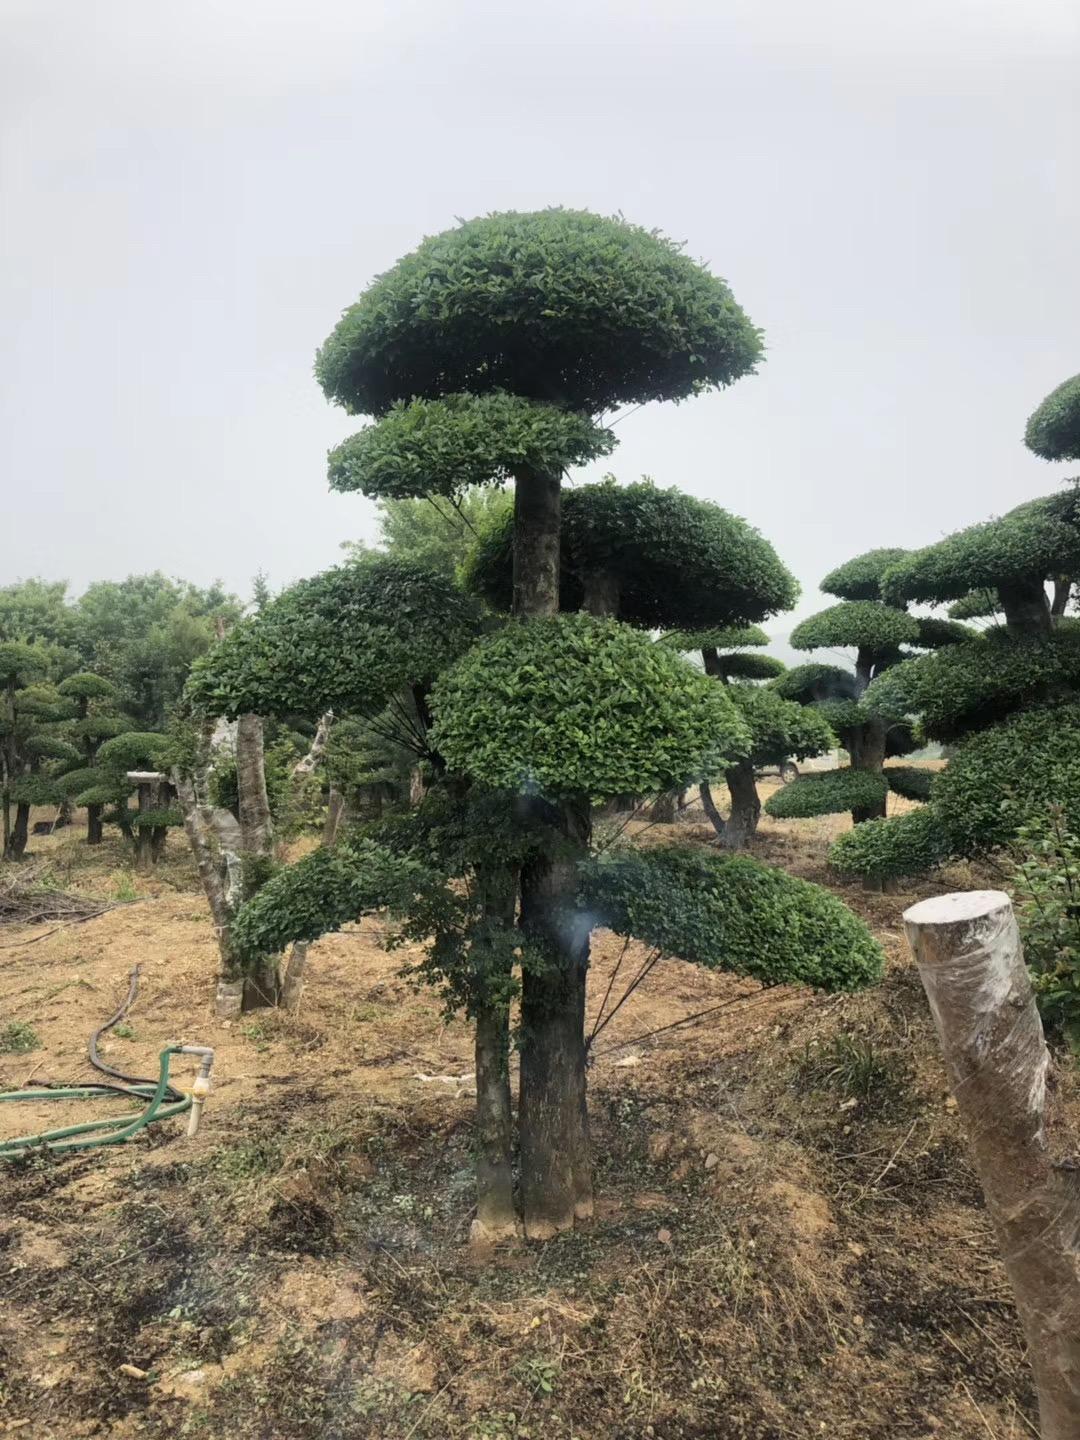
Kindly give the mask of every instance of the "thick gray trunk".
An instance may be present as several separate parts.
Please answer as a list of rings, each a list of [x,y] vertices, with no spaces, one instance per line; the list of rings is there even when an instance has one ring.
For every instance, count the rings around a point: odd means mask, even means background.
[[[1014,638],[1042,637],[1052,630],[1053,619],[1042,580],[1033,580],[1025,584],[1020,583],[998,587],[998,592],[1005,619],[1007,633]]]
[[[760,799],[757,791],[753,765],[749,759],[745,759],[728,769],[725,776],[731,799],[730,815],[723,832],[723,838],[728,848],[743,849],[755,835],[758,825],[761,809]]]
[[[490,993],[479,1001],[476,1008],[475,1069],[477,1095],[475,1156],[477,1211],[470,1238],[477,1243],[488,1243],[513,1236],[518,1230],[514,1205],[512,1161],[512,1118],[509,1061],[510,1042],[509,1007],[499,992],[499,979],[510,979],[496,968],[504,964],[506,933],[514,926],[517,890],[517,874],[506,868],[481,877],[485,922],[493,927],[488,941],[494,947],[485,970]]]
[[[612,571],[598,570],[585,576],[583,610],[595,616],[617,618],[620,596],[620,588],[618,578]]]
[[[103,839],[103,827],[102,816],[103,806],[99,804],[92,804],[87,806],[87,844],[92,845],[102,844]]]
[[[1037,1389],[1043,1440],[1075,1440],[1080,1434],[1080,1174],[1076,1137],[1068,1133],[1010,901],[1003,892],[979,891],[938,897],[913,906],[904,915],[905,929],[930,1005],[949,1080],[969,1140],[1027,1339]]]
[[[273,842],[273,827],[266,787],[263,726],[261,718],[251,713],[239,717],[236,734],[236,764],[239,801],[239,816],[244,853],[265,856],[271,854]]]

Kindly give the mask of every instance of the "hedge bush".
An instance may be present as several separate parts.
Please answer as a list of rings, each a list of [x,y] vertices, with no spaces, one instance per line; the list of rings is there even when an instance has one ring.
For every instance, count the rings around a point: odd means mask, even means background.
[[[864,924],[829,891],[743,856],[725,856],[698,848],[672,846],[624,852],[588,863],[582,872],[582,903],[597,923],[692,963],[754,978],[766,985],[801,984],[827,990],[854,990],[879,980],[883,967],[882,951]]]
[[[874,650],[886,650],[917,641],[919,632],[917,620],[903,611],[871,601],[844,601],[812,616],[795,627],[790,636],[790,642],[796,649],[809,650],[826,647],[850,647]]]
[[[829,852],[829,863],[840,872],[882,879],[921,874],[944,862],[952,852],[952,843],[932,805],[923,807],[899,816],[871,820],[858,825],[835,841]]]
[[[883,773],[891,790],[900,795],[913,801],[926,802],[930,797],[938,772],[919,766],[889,766],[884,769]]]
[[[767,814],[778,819],[808,818],[828,814],[875,808],[886,799],[889,787],[882,774],[845,768],[802,776],[768,796],[764,807]]]
[[[1025,431],[1025,445],[1037,455],[1048,460],[1080,460],[1080,375],[1076,375],[1056,387],[1043,401],[1028,419]]]

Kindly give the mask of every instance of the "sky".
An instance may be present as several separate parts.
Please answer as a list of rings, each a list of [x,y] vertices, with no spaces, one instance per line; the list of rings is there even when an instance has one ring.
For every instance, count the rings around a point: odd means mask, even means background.
[[[375,507],[362,497],[328,492],[325,451],[363,423],[326,403],[312,375],[313,354],[349,302],[422,238],[482,212],[560,204],[616,214],[672,235],[724,279],[767,339],[760,372],[719,393],[624,415],[618,451],[600,466],[629,481],[644,473],[745,516],[770,539],[804,587],[797,615],[820,607],[817,579],[842,560],[878,545],[917,546],[1055,488],[1071,471],[1033,458],[1021,444],[1025,417],[1051,388],[1080,369],[1080,5],[1066,0],[560,0],[184,0],[0,0],[0,584],[31,575],[86,583],[154,569],[247,593],[260,570],[275,588],[336,563],[342,541],[375,537]]]

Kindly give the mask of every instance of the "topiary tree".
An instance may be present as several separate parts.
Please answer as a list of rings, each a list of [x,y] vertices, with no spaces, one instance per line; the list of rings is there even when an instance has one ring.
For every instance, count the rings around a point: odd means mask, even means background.
[[[872,682],[861,704],[887,721],[916,718],[925,737],[955,746],[946,770],[935,779],[927,801],[932,815],[920,823],[927,846],[922,858],[939,861],[951,854],[973,854],[1006,843],[1032,814],[1051,802],[1071,804],[1074,768],[1064,761],[1080,686],[1080,628],[1049,601],[1048,584],[1075,573],[1080,556],[1080,511],[1075,493],[1067,492],[1028,502],[998,520],[968,528],[898,562],[883,577],[883,592],[897,603],[913,600],[959,605],[964,613],[974,613],[973,594],[1000,608],[1005,621],[938,652],[906,660]],[[920,852],[889,824],[876,835],[836,846],[832,856],[837,867],[866,874],[872,867],[893,872],[920,859]],[[906,834],[916,834],[913,821],[906,822]]]
[[[1027,420],[1024,439],[1028,448],[1041,458],[1052,461],[1080,460],[1080,374],[1065,381],[1050,393]]]
[[[214,657],[192,687],[212,709],[264,704],[275,689],[372,720],[405,684],[414,695],[433,783],[418,809],[386,820],[366,840],[416,861],[425,876],[394,896],[354,875],[348,834],[340,851],[270,878],[234,920],[232,945],[250,933],[257,948],[342,922],[346,914],[383,902],[404,910],[403,933],[426,943],[424,969],[477,1019],[478,1221],[488,1235],[513,1226],[506,1020],[516,961],[521,970],[521,1200],[528,1234],[549,1235],[591,1212],[592,1188],[586,1117],[584,1009],[592,912],[580,888],[589,856],[590,803],[610,791],[675,788],[701,776],[723,748],[739,754],[750,738],[732,700],[679,657],[608,615],[560,615],[562,474],[608,451],[614,442],[601,417],[615,405],[683,397],[731,382],[754,368],[762,343],[725,286],[658,234],[576,211],[488,216],[431,239],[374,283],[344,317],[318,356],[317,372],[328,397],[377,421],[330,455],[331,484],[377,497],[452,497],[471,484],[514,483],[510,624],[453,655],[426,642],[430,632],[453,630],[454,606],[433,597],[389,609],[385,592],[373,589],[354,644],[338,613],[312,646],[293,624],[225,643],[220,671]],[[390,866],[361,848],[355,865],[386,874]],[[633,596],[625,572],[616,577],[620,614]],[[608,578],[605,598],[590,600],[590,609],[611,609],[616,585]],[[438,662],[435,675],[413,656],[417,644]]]
[[[101,742],[120,733],[126,728],[125,720],[115,711],[116,687],[105,678],[89,672],[80,672],[66,678],[57,688],[59,693],[75,705],[77,711],[65,728],[74,753],[67,764],[57,771],[57,788],[66,796],[87,807],[87,844],[100,844],[103,838],[102,813],[106,802],[92,797],[104,781],[95,764]],[[80,798],[89,793],[90,799]]]
[[[876,549],[854,558],[825,577],[820,588],[838,597],[839,602],[804,621],[791,632],[791,643],[798,649],[854,650],[854,670],[818,663],[796,667],[774,681],[776,692],[784,699],[815,707],[830,724],[850,758],[849,766],[828,776],[803,776],[768,799],[765,810],[775,818],[800,818],[850,810],[855,824],[884,816],[889,786],[885,758],[915,749],[909,726],[902,717],[887,717],[860,704],[869,684],[905,659],[906,647],[928,648],[953,644],[969,632],[954,622],[923,620],[882,599],[882,577],[903,560],[905,552],[894,549]]]
[[[21,860],[27,847],[31,806],[56,803],[58,794],[45,763],[54,755],[66,755],[67,747],[55,730],[56,723],[69,715],[70,708],[54,688],[42,682],[49,672],[52,657],[46,645],[4,641],[0,645],[0,816],[2,820],[3,859]]]

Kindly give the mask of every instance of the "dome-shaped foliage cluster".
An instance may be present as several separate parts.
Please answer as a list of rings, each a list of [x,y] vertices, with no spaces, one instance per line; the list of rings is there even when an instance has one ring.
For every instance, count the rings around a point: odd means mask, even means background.
[[[1037,455],[1047,460],[1080,460],[1080,375],[1075,375],[1054,389],[1043,401],[1028,419],[1025,431],[1025,445]]]
[[[826,753],[836,745],[836,738],[827,720],[817,708],[804,706],[782,698],[774,690],[753,685],[735,685],[729,687],[728,693],[748,725],[751,735],[750,758],[755,766],[777,765],[791,758],[802,759]]]
[[[882,951],[863,923],[829,891],[746,857],[723,856],[699,848],[659,847],[617,854],[587,864],[582,875],[582,901],[595,922],[695,964],[756,978],[766,985],[799,984],[827,990],[854,990],[879,980],[883,967]]]
[[[998,721],[1026,704],[1044,704],[1069,697],[1080,685],[1080,626],[1064,625],[1044,637],[1012,638],[1002,629],[988,630],[980,637],[898,665],[870,683],[861,704],[887,716],[918,715],[926,737],[947,742]]]
[[[830,572],[820,583],[820,590],[846,601],[868,600],[873,601],[879,600],[881,579],[886,570],[909,554],[906,550],[894,548],[881,548],[872,550],[850,560]]]
[[[665,237],[622,221],[575,210],[553,209],[537,212],[492,214],[431,237],[375,281],[341,319],[317,356],[316,374],[327,397],[353,412],[382,414],[396,401],[451,392],[505,390],[587,413],[598,413],[619,404],[683,398],[707,388],[727,385],[753,370],[762,353],[762,340],[725,285]]]
[[[961,643],[974,637],[977,632],[953,619],[920,616],[916,617],[919,632],[918,638],[914,643],[921,649],[937,649]]]
[[[853,701],[856,697],[856,680],[853,674],[839,666],[815,662],[808,662],[789,669],[772,683],[771,688],[783,698],[806,704],[830,701]]]
[[[214,649],[194,664],[185,694],[193,707],[211,716],[244,714],[318,716],[327,710],[373,714],[382,709],[392,695],[408,684],[428,682],[474,640],[479,628],[479,606],[447,580],[412,564],[374,555],[297,584],[237,626]]]
[[[365,839],[358,839],[314,851],[291,866],[278,869],[238,910],[230,931],[230,943],[239,961],[253,963],[261,956],[278,953],[291,943],[314,940],[378,909],[406,910],[417,892],[437,883],[434,876],[415,860]]]
[[[774,792],[765,802],[766,813],[777,819],[809,818],[827,814],[874,809],[885,801],[889,786],[881,773],[844,768],[801,776],[790,784]]]
[[[929,547],[914,552],[886,571],[882,583],[883,597],[890,602],[922,601],[936,603],[962,599],[972,591],[1000,589],[1011,584],[1029,584],[1057,574],[1080,574],[1080,499],[1071,490],[1024,503],[999,519],[968,527]]]
[[[952,852],[951,841],[932,805],[923,807],[898,816],[871,820],[858,825],[835,841],[829,852],[829,863],[840,872],[876,879],[887,879],[923,873],[944,862]]]
[[[802,621],[791,633],[790,642],[797,649],[811,650],[819,648],[848,647],[878,651],[892,650],[908,643],[917,643],[919,631],[917,620],[903,611],[871,601],[844,601]]]
[[[116,687],[104,677],[88,672],[81,672],[65,678],[57,687],[58,692],[66,697],[78,700],[111,699],[117,695]]]
[[[552,475],[610,453],[616,442],[614,433],[595,424],[586,416],[501,392],[480,395],[452,394],[436,399],[397,404],[386,415],[337,446],[329,455],[330,488],[341,492],[360,491],[372,498],[407,498],[438,494],[452,496],[469,487],[507,481],[524,469]]]
[[[759,625],[710,627],[694,631],[673,630],[660,637],[658,642],[672,647],[683,653],[712,649],[723,651],[737,650],[746,647],[764,647],[770,643],[769,637]]]
[[[48,654],[42,646],[17,642],[0,642],[0,684],[14,683],[23,685],[46,674],[48,669]]]
[[[932,804],[957,853],[975,853],[1009,843],[1025,821],[1051,804],[1062,806],[1069,829],[1080,833],[1080,706],[1073,704],[1027,711],[970,738],[959,745],[935,783]]]
[[[432,695],[436,745],[452,769],[496,788],[518,791],[534,789],[551,796],[581,794],[597,797],[653,793],[680,786],[719,769],[723,760],[746,753],[750,734],[723,687],[662,646],[622,623],[581,615],[513,622],[478,644],[440,678]]]
[[[169,763],[172,747],[171,736],[156,732],[125,732],[104,741],[97,751],[96,760],[98,765],[119,772],[160,769]]]
[[[798,586],[768,541],[752,526],[715,505],[645,481],[621,487],[611,480],[566,491],[562,496],[560,610],[573,612],[582,608],[591,576],[611,575],[618,589],[618,619],[649,628],[696,630],[721,623],[730,630],[790,608],[797,598]],[[513,553],[513,515],[500,515],[481,535],[465,567],[465,583],[499,609],[509,609],[512,595]]]
[[[928,802],[938,773],[923,766],[913,765],[910,766],[887,766],[883,772],[890,789],[895,793],[913,801]]]
[[[715,670],[723,678],[731,680],[762,681],[772,680],[783,674],[786,668],[782,661],[772,656],[738,652],[718,655]]]

